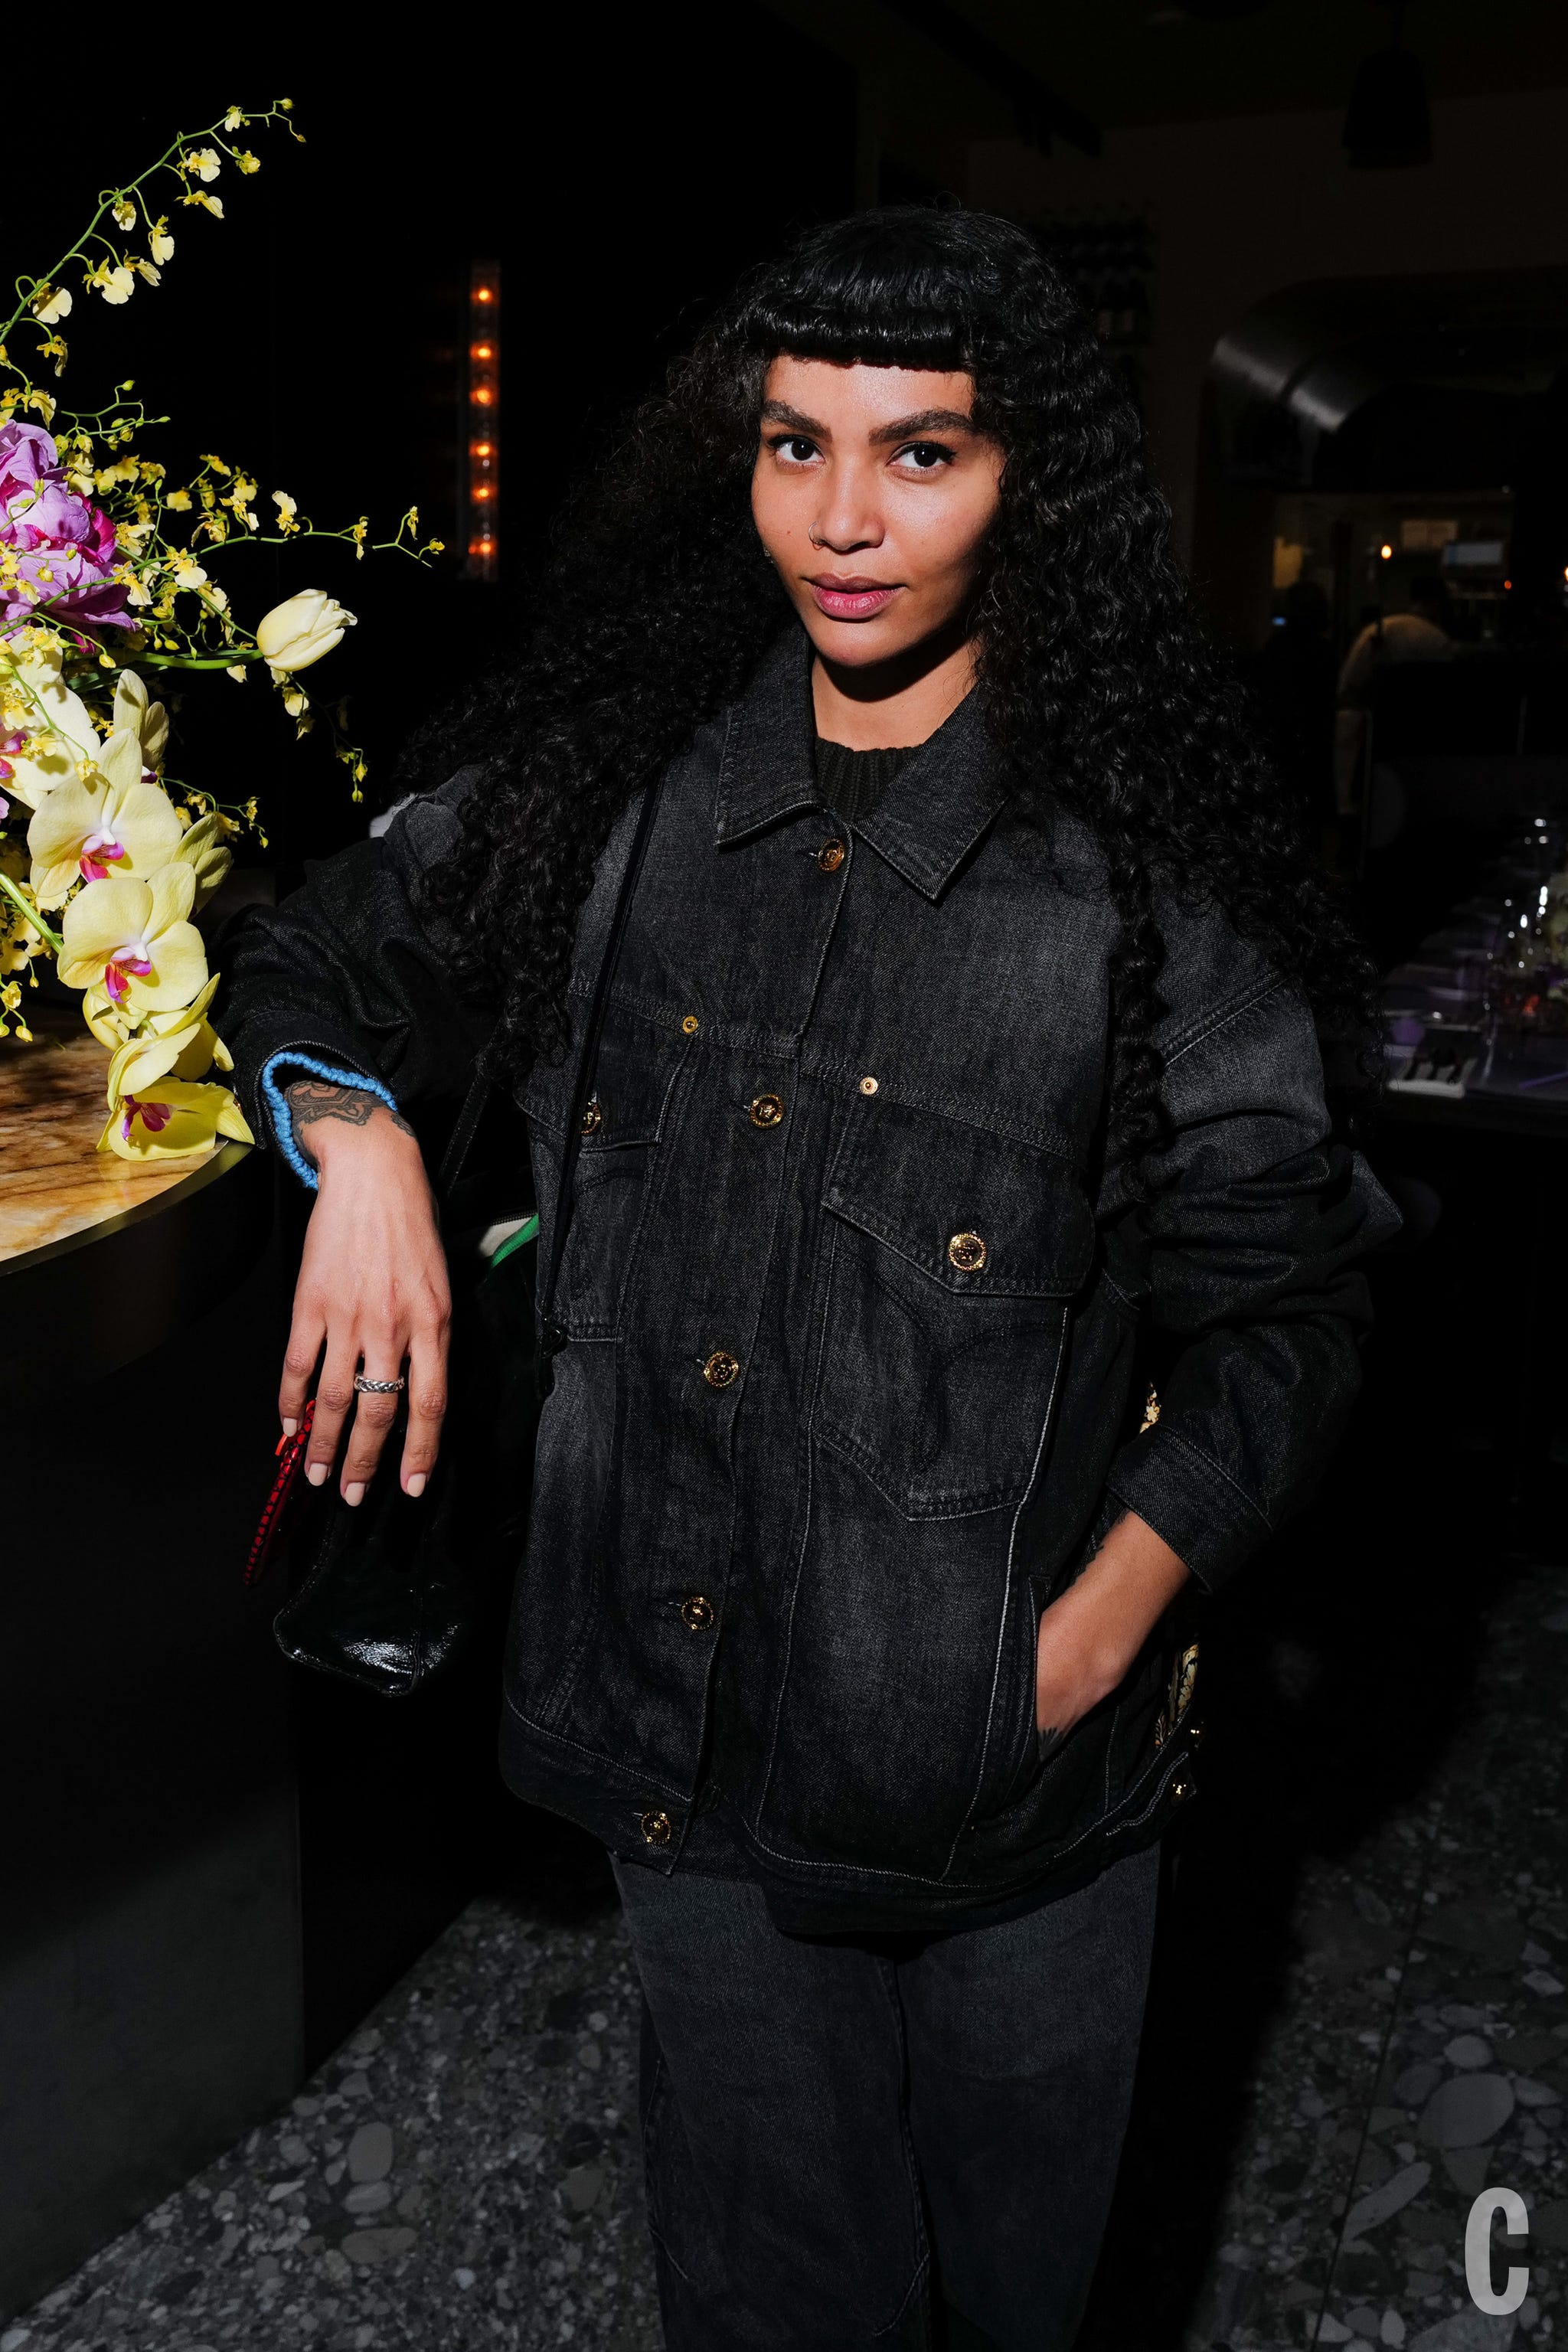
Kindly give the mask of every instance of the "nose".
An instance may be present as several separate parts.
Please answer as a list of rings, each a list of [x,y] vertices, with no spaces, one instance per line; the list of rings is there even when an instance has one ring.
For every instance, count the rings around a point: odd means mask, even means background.
[[[882,543],[885,528],[860,468],[837,464],[824,470],[820,502],[808,528],[813,543],[840,555]]]

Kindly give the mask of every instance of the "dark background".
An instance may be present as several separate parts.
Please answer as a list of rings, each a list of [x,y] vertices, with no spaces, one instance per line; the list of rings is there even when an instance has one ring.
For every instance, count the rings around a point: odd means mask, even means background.
[[[471,28],[400,56],[198,62],[200,39],[114,109],[76,169],[56,170],[53,128],[7,129],[11,184],[29,183],[26,222],[9,221],[7,249],[42,275],[87,215],[89,176],[132,175],[181,129],[205,128],[227,105],[290,96],[302,146],[279,125],[231,134],[261,159],[255,176],[225,167],[210,192],[224,200],[224,221],[152,192],[177,242],[161,285],[112,310],[75,284],[65,378],[37,377],[68,406],[95,409],[127,375],[150,412],[172,417],[137,441],[176,478],[209,449],[256,476],[264,516],[279,487],[323,527],[371,515],[371,538],[387,537],[407,505],[449,551],[428,566],[316,542],[202,555],[246,624],[302,585],[327,587],[358,615],[358,626],[307,682],[328,701],[349,698],[349,727],[371,758],[364,808],[356,811],[323,729],[297,748],[278,698],[257,677],[241,688],[218,674],[185,685],[171,769],[233,801],[258,791],[281,880],[355,835],[392,793],[396,754],[410,730],[507,647],[558,497],[742,268],[805,221],[851,208],[855,127],[854,76],[799,32],[742,5],[722,11],[723,39],[700,64],[662,20],[584,10],[575,28],[555,22],[536,51],[521,12],[499,48]],[[502,565],[495,584],[465,581],[457,495],[469,263],[498,258],[503,282]]]

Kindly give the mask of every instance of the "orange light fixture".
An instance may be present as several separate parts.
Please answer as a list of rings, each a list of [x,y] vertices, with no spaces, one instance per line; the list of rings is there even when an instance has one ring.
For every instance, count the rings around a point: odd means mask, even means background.
[[[501,277],[499,263],[489,260],[472,263],[469,272],[466,391],[468,414],[484,421],[479,434],[464,434],[460,492],[466,521],[466,577],[490,582],[498,579],[500,557],[500,450]]]

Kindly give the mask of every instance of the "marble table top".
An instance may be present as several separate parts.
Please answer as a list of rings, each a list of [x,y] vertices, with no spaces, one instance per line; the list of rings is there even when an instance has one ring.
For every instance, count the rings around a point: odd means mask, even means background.
[[[52,1244],[143,1204],[180,1185],[212,1157],[206,1151],[136,1166],[95,1147],[109,1113],[105,1090],[108,1054],[83,1028],[38,1027],[32,1045],[9,1038],[0,1043],[0,1262]]]

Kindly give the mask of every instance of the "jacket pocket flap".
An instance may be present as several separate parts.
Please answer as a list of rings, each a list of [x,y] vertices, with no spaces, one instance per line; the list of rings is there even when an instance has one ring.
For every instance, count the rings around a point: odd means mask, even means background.
[[[686,1040],[673,1041],[651,1024],[638,1022],[607,1026],[601,1044],[588,1114],[580,1148],[582,1161],[601,1151],[658,1141],[674,1084],[685,1055]],[[522,1105],[526,1117],[558,1133],[563,1131],[576,1066],[575,1055],[555,1067],[537,1067],[530,1079]]]
[[[1059,1154],[963,1121],[888,1101],[856,1101],[823,1197],[826,1208],[882,1242],[931,1279],[957,1296],[1070,1297],[1081,1286],[1093,1259],[1095,1234],[1092,1212],[1073,1169]]]

